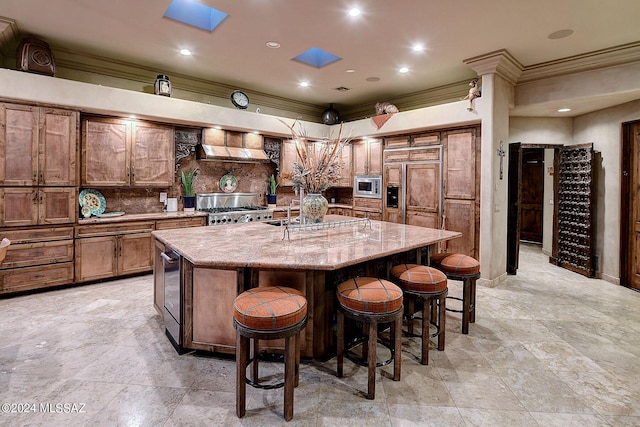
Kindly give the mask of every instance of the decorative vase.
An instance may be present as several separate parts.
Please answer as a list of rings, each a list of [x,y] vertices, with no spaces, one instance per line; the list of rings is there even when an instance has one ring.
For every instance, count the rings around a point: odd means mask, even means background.
[[[195,209],[195,201],[196,197],[194,196],[183,196],[183,207],[184,211],[194,211]]]
[[[275,194],[267,194],[267,201],[268,205],[273,206],[275,206],[277,202],[277,195]]]
[[[315,223],[319,223],[323,222],[324,217],[328,209],[328,201],[322,194],[316,193],[308,193],[303,199],[301,209],[305,224]]]

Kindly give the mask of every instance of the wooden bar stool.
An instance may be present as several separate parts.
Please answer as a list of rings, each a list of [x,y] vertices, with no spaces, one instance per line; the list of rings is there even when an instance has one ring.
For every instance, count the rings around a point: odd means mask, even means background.
[[[307,322],[307,301],[300,291],[288,287],[270,286],[250,289],[237,296],[234,302],[234,326],[236,330],[236,413],[239,418],[244,417],[246,410],[246,383],[258,388],[274,389],[284,386],[284,417],[288,422],[293,416],[294,387],[298,385],[300,356],[299,345],[300,332]],[[254,370],[257,374],[257,354],[248,360],[248,353],[250,340],[275,339],[285,338],[284,362],[285,366],[284,379],[282,383],[265,386],[260,384],[257,377],[252,381],[246,378],[246,368],[250,363],[254,363]]]
[[[371,277],[358,277],[340,283],[337,288],[338,309],[337,314],[337,377],[343,377],[343,363],[345,354],[344,335],[344,316],[361,322],[368,327],[368,333],[366,333],[367,345],[363,345],[363,354],[362,359],[367,361],[368,371],[368,382],[367,399],[375,400],[375,381],[376,367],[384,365],[376,363],[376,352],[378,340],[378,324],[391,323],[391,358],[394,362],[393,381],[399,381],[401,372],[401,335],[403,308],[403,297],[402,290],[390,281]]]
[[[469,323],[475,323],[476,289],[476,282],[480,275],[480,265],[478,261],[471,257],[463,254],[446,254],[442,253],[434,255],[431,259],[432,265],[436,266],[446,275],[449,280],[463,281],[463,298],[448,296],[448,298],[454,299],[462,301],[462,309],[458,310],[447,308],[447,311],[462,313],[462,334],[468,334],[469,327]]]
[[[407,304],[407,333],[413,336],[413,321],[416,301],[423,300],[422,319],[422,330],[421,337],[422,341],[421,364],[428,365],[428,357],[430,338],[438,337],[437,349],[442,352],[445,348],[445,320],[446,298],[448,293],[447,278],[444,273],[434,268],[416,264],[400,264],[392,268],[390,272],[393,279],[403,290]],[[435,334],[430,334],[430,325],[434,325],[436,329]]]

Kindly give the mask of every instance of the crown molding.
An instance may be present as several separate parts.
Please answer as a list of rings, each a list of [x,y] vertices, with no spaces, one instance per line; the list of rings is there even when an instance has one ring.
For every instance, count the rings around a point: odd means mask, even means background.
[[[506,49],[502,49],[496,51],[470,58],[462,61],[480,76],[488,74],[498,74],[514,85],[516,84],[524,68]]]
[[[560,59],[558,60],[540,63],[524,67],[522,74],[518,80],[518,83],[522,83],[586,71],[617,66],[640,61],[640,41],[632,43],[626,44],[591,52]]]

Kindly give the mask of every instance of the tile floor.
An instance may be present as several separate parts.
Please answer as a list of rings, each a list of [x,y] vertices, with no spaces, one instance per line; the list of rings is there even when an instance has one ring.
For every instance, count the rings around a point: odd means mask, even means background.
[[[152,304],[152,277],[146,276],[0,300],[0,425],[93,426],[255,425],[372,426],[444,425],[449,426],[640,426],[640,293],[599,280],[590,279],[550,265],[537,246],[526,245],[522,248],[520,272],[496,288],[478,287],[477,320],[466,337],[460,334],[458,315],[448,314],[446,351],[431,350],[429,367],[418,364],[419,340],[405,340],[400,383],[378,374],[375,402],[361,397],[366,389],[366,369],[346,362],[344,379],[334,377],[335,361],[303,364],[299,389],[295,391],[295,418],[288,424],[282,418],[282,390],[262,391],[248,388],[247,416],[241,420],[235,417],[234,388],[234,360],[193,354],[177,355],[166,339]],[[450,295],[460,291],[460,283],[450,283]]]

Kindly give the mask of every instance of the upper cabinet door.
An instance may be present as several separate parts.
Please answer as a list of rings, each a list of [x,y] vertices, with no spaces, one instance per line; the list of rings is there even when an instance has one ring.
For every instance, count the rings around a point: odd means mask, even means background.
[[[444,186],[445,198],[468,199],[475,199],[476,193],[476,128],[446,132],[444,147],[445,151],[444,158],[444,168],[446,175],[444,181]]]
[[[75,186],[77,181],[77,165],[78,155],[77,146],[78,112],[50,109],[41,109],[40,119],[39,164],[38,181],[40,185],[53,186]]]
[[[131,130],[130,122],[118,119],[98,119],[90,118],[83,121],[82,150],[82,186],[108,187],[119,186],[130,186],[130,177],[129,152],[130,148]]]
[[[38,180],[38,117],[39,111],[38,107],[7,104],[0,104],[0,184],[8,186],[36,185]]]
[[[133,126],[133,144],[131,168],[132,172],[130,185],[144,187],[169,187],[173,184],[174,168],[174,128],[150,123],[136,122]]]

